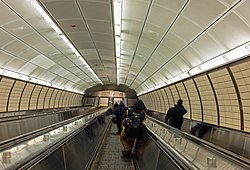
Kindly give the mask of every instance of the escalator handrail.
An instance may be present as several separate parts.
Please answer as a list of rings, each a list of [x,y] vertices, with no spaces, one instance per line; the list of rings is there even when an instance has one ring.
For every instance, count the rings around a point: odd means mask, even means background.
[[[94,122],[100,117],[104,114],[97,115],[94,119],[89,122],[88,122],[83,125],[78,129],[71,133],[61,139],[56,143],[46,148],[41,150],[39,154],[38,152],[37,155],[33,156],[34,157],[26,161],[22,161],[26,163],[24,163],[20,165],[15,165],[19,167],[16,167],[16,169],[29,169],[37,164],[43,160],[51,154],[61,147],[70,140],[72,139],[89,126]],[[11,170],[13,168],[12,166]]]
[[[171,159],[171,160],[175,165],[181,169],[188,170],[198,170],[198,168],[196,167],[190,162],[182,156],[177,152],[162,139],[155,134],[150,128],[146,127],[146,132],[150,137],[152,140],[167,157]]]
[[[197,137],[182,131],[172,127],[163,122],[152,117],[146,117],[150,120],[159,124],[165,128],[169,130],[173,133],[178,135],[193,142],[198,145],[224,158],[233,162],[237,165],[241,166],[242,167],[250,167],[250,164],[248,159],[241,157],[240,157],[234,153],[224,149],[220,147],[208,142]]]
[[[14,146],[21,143],[34,138],[50,131],[56,128],[63,126],[67,124],[75,121],[91,114],[97,112],[101,111],[105,112],[109,109],[107,108],[103,108],[93,111],[90,112],[86,114],[77,116],[60,122],[35,130],[13,138],[5,140],[0,142],[0,152],[1,152]]]
[[[79,108],[71,108],[73,109],[64,110],[66,109],[62,110],[55,110],[57,111],[52,110],[48,112],[37,112],[39,113],[33,112],[35,111],[26,114],[16,115],[8,116],[0,117],[0,123],[4,123],[8,122],[13,121],[24,119],[32,118],[35,117],[39,117],[55,114],[59,114],[65,112],[73,112],[71,111],[79,110]]]

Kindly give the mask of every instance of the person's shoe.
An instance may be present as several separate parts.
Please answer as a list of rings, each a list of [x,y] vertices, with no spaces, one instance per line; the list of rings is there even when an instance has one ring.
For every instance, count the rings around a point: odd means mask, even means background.
[[[125,158],[132,158],[133,156],[132,151],[130,150],[126,151],[122,150],[122,157]]]
[[[131,153],[129,154],[124,154],[120,157],[125,158],[132,158],[133,156],[133,154]]]

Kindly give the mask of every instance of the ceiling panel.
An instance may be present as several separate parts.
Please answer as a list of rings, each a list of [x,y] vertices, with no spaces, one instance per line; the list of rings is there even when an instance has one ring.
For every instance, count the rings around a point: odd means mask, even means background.
[[[120,77],[120,83],[134,88],[139,93],[171,78],[221,54],[242,44],[250,41],[250,15],[249,8],[250,2],[246,0],[174,0],[124,0],[122,6],[121,44]],[[31,0],[1,0],[0,5],[0,66],[35,77],[82,90],[98,84],[98,80],[89,69],[91,67],[104,84],[116,84],[116,57],[112,2],[108,0],[39,0],[40,4],[45,8],[57,25],[90,66],[85,65],[73,52],[60,37],[40,15],[31,4]]]
[[[4,67],[7,63],[14,59],[15,58],[11,55],[2,51],[0,51],[0,67]]]
[[[49,1],[45,2],[42,0],[41,0],[44,4],[46,9],[53,17],[53,18],[61,20],[60,19],[66,20],[64,19],[70,19],[74,18],[74,19],[78,18],[82,18],[80,17],[80,13],[75,2],[74,4],[74,1]],[[64,12],[66,11],[71,11],[69,12]]]
[[[249,25],[248,25],[238,16],[234,13],[230,13],[230,14],[226,16],[217,24],[209,30],[209,32],[212,36],[216,37],[216,40],[221,44],[228,50],[235,47],[240,44],[242,44],[250,40],[250,30]],[[240,32],[239,30],[240,27]]]
[[[111,7],[109,2],[91,1],[80,1],[79,3],[84,16],[89,20],[89,19],[102,20],[106,20],[110,21],[111,19],[111,11],[110,9]]]

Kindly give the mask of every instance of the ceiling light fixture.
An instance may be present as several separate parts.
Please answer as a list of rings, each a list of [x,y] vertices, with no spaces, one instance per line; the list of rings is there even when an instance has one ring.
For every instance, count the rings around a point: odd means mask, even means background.
[[[250,43],[249,41],[235,48],[224,53],[205,62],[192,68],[188,71],[186,71],[176,76],[171,78],[166,81],[166,84],[169,85],[173,83],[198,74],[202,72],[207,71],[214,68],[218,67],[240,59],[245,57],[250,54]],[[138,96],[154,90],[151,87],[150,89],[152,89],[149,91],[148,89],[138,94]],[[154,88],[157,89],[159,88]]]
[[[65,90],[73,92],[80,94],[84,94],[85,93],[81,91],[76,89],[68,88],[70,87],[65,88],[65,87],[61,85],[53,84],[50,82],[46,82],[48,81],[41,80],[37,78],[31,77],[27,75],[10,70],[4,68],[0,68],[0,75],[2,75],[8,77],[17,79],[26,81],[31,82],[37,84],[43,85],[56,88],[63,90]]]
[[[60,29],[53,21],[50,17],[40,5],[36,0],[33,0],[31,3],[40,14],[47,22],[53,29],[61,38],[67,45],[75,54],[87,67],[98,81],[103,85],[103,83],[96,74],[91,68],[80,54],[76,49],[71,43],[68,39],[62,32]]]
[[[114,17],[115,33],[115,42],[116,46],[115,44],[116,50],[115,48],[116,53],[116,57],[117,73],[117,85],[119,85],[120,81],[119,83],[120,71],[120,53],[121,47],[120,49],[121,40],[120,42],[121,30],[121,9],[122,3],[121,5],[122,1],[120,0],[113,0],[114,4],[113,3],[114,11],[113,9],[114,13],[113,15]]]

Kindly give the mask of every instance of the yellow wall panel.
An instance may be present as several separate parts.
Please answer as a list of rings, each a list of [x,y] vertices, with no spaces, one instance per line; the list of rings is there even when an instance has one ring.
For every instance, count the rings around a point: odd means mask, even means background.
[[[54,90],[51,96],[50,105],[49,103],[50,107],[51,108],[56,108],[55,104],[55,100],[58,92],[59,92],[59,89],[54,89]],[[74,106],[73,103],[72,101],[72,106]]]
[[[174,103],[176,103],[180,97],[175,86],[176,85],[170,85],[169,87],[172,93],[173,97]]]
[[[168,95],[167,97],[166,93],[164,89],[160,89],[159,93],[160,92],[161,93],[163,101],[162,104],[163,113],[166,113],[168,109],[170,106],[169,107]]]
[[[66,94],[64,100],[63,106],[66,107],[70,106],[69,105],[69,100],[70,92],[66,92]]]
[[[50,101],[52,94],[54,90],[54,88],[49,88],[48,92],[47,93],[45,98],[44,107],[45,109],[49,108]]]
[[[237,65],[230,67],[230,68],[232,71],[234,77],[240,94],[242,105],[243,113],[244,127],[244,131],[249,131],[249,125],[248,127],[249,122],[250,104],[250,63],[248,60],[248,62]]]
[[[233,83],[227,70],[228,69],[224,69],[209,74],[210,77],[216,92],[217,97],[219,106],[220,114],[220,120],[221,124],[219,125],[225,126],[231,128],[240,129],[241,125],[239,120],[237,126],[234,122],[233,124],[233,119],[240,120],[240,114],[238,99],[236,93]]]
[[[201,75],[203,76],[196,77],[195,80],[197,87],[199,91],[202,103],[203,109],[203,121],[208,123],[208,122],[212,124],[218,125],[218,121],[217,108],[215,98],[212,87],[211,86],[208,77],[205,75]]]
[[[22,81],[16,81],[11,93],[8,106],[8,111],[18,111],[19,109],[20,98],[26,83]]]
[[[201,110],[201,105],[199,97],[198,92],[192,79],[190,79],[184,82],[184,83],[186,87],[190,100],[191,107],[191,111],[192,119],[200,121],[202,121]]]
[[[59,107],[65,107],[64,103],[63,105],[65,97],[66,93],[66,91],[62,91],[62,92],[59,99]],[[78,102],[77,105],[79,104]]]
[[[0,112],[6,112],[7,110],[7,104],[10,92],[11,89],[15,81],[15,80],[3,77],[2,78],[0,82]]]
[[[32,95],[31,93],[30,107],[29,108],[30,110],[37,109],[37,107],[38,97],[42,88],[42,86],[40,85],[36,85],[34,90],[33,91]]]
[[[31,96],[31,94],[35,86],[35,84],[27,83],[27,85],[26,85],[21,98],[20,106],[20,110],[29,110],[29,104]]]
[[[165,87],[164,89],[168,98],[169,102],[169,106],[172,107],[174,106],[175,102],[173,98],[172,94],[169,88],[170,87]]]
[[[40,93],[38,100],[38,104],[37,109],[43,109],[44,107],[45,96],[48,90],[48,87],[43,87]]]
[[[61,106],[59,104],[60,102],[61,93],[62,95],[63,91],[61,90],[60,89],[56,96],[54,104],[55,103],[54,107],[56,108]],[[76,104],[73,105],[76,106]],[[75,103],[75,102],[74,101],[74,103]]]
[[[153,97],[153,110],[154,110],[158,112],[160,111],[159,107],[160,109],[159,103],[159,99],[158,95],[156,91],[155,91],[151,94],[153,94],[152,97],[153,95],[152,99]]]
[[[159,101],[158,101],[160,106],[159,111],[163,113],[165,113],[165,104],[162,94],[161,95],[162,91],[160,90],[155,91],[157,92],[159,97]]]
[[[180,96],[180,97],[183,101],[183,104],[187,110],[187,113],[183,116],[186,118],[190,119],[190,104],[188,98],[187,93],[183,84],[182,83],[178,83],[177,85],[176,83],[176,86],[179,92]]]

